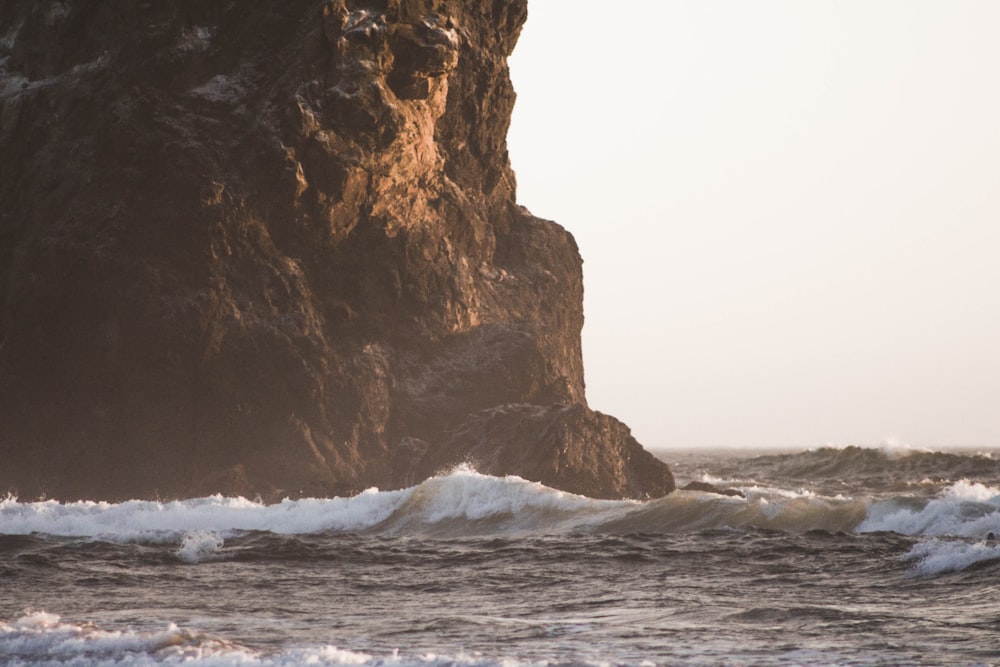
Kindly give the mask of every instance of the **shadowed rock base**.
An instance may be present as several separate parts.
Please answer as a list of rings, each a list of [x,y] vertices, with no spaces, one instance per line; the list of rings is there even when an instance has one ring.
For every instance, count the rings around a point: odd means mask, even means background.
[[[461,462],[473,462],[482,472],[516,475],[601,498],[659,496],[674,489],[668,468],[641,449],[623,424],[586,408],[580,342],[583,319],[581,261],[571,234],[517,206],[505,139],[514,100],[506,63],[526,16],[525,0],[388,0],[317,2],[313,0],[135,2],[131,0],[0,1],[0,238],[0,490],[60,498],[178,497],[218,492],[269,497],[341,494],[407,485]]]

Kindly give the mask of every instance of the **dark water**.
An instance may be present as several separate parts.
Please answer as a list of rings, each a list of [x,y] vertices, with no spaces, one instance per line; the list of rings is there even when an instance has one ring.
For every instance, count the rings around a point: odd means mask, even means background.
[[[1000,547],[985,541],[988,532],[1000,533],[1000,467],[992,457],[977,454],[850,448],[755,456],[745,453],[665,453],[680,481],[705,480],[740,488],[747,499],[688,492],[645,503],[589,500],[518,480],[490,478],[463,469],[402,492],[368,492],[352,499],[306,500],[265,506],[242,500],[212,498],[170,503],[0,503],[0,664],[417,665],[957,665],[1000,664]]]

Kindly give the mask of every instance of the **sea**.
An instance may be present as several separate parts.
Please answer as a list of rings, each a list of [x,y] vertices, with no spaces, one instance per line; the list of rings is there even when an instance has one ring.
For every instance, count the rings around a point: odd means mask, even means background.
[[[296,499],[267,505],[254,499],[216,496],[175,501],[83,502],[0,500],[0,665],[187,665],[242,666],[339,665],[446,667],[725,665],[1000,665],[1000,547],[989,534],[1000,535],[1000,451],[926,450],[888,444],[787,451],[664,451],[680,485],[693,480],[738,490],[744,497],[683,490],[653,501],[599,500],[573,495],[514,477],[492,477],[459,467],[405,490],[368,490],[354,497]]]

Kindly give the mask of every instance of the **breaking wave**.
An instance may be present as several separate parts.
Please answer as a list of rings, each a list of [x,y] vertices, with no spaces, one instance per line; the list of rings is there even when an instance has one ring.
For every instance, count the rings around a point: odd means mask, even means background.
[[[598,500],[563,492],[515,477],[497,478],[468,470],[458,470],[405,490],[384,492],[372,489],[352,498],[286,500],[270,506],[240,498],[210,497],[170,502],[132,501],[121,503],[48,501],[23,503],[12,497],[0,502],[0,535],[40,534],[117,542],[178,543],[177,557],[190,563],[218,557],[225,539],[251,531],[288,535],[334,532],[384,535],[463,536],[575,533],[665,533],[724,527],[753,527],[790,531],[821,530],[848,531],[866,518],[865,502],[769,489],[747,488],[748,499],[681,491],[652,501]]]
[[[999,556],[1000,552],[982,542],[990,532],[1000,535],[1000,479],[995,461],[987,455],[913,451],[904,455],[873,449],[846,447],[742,460],[701,479],[737,488],[745,498],[683,491],[650,501],[598,500],[563,492],[516,477],[491,477],[463,467],[407,489],[390,491],[369,490],[350,498],[284,500],[271,506],[245,499],[216,496],[167,502],[131,501],[121,503],[44,501],[23,503],[12,497],[0,501],[0,547],[15,536],[43,536],[117,544],[160,545],[177,561],[190,564],[245,557],[253,542],[243,538],[257,533],[278,535],[347,534],[394,537],[524,537],[565,534],[670,534],[719,529],[759,529],[789,532],[893,533],[919,540],[908,558],[918,574],[959,570]],[[894,493],[868,492],[856,483],[850,494],[824,485],[825,475],[884,476],[890,471],[909,481]],[[977,473],[978,481],[944,479],[954,472]],[[778,487],[772,480],[790,478],[788,488]]]
[[[1000,563],[1000,545],[983,541],[969,542],[961,540],[949,540],[931,539],[915,545],[903,556],[903,560],[912,563],[910,573],[914,576],[930,576],[963,571],[977,565],[989,563]]]
[[[306,665],[328,666],[341,665],[366,665],[382,667],[515,667],[520,663],[510,660],[497,660],[474,656],[442,656],[431,654],[407,657],[394,651],[382,656],[346,650],[329,645],[293,649],[271,653],[262,652],[204,633],[183,629],[172,623],[160,630],[144,632],[130,629],[120,631],[106,630],[89,623],[79,624],[64,622],[59,616],[37,611],[7,623],[0,621],[0,656],[7,667],[83,665],[89,667],[141,665],[198,665],[216,667],[280,667]]]
[[[948,486],[935,498],[929,500],[921,498],[899,497],[872,504],[865,519],[858,528],[859,532],[893,532],[906,535],[941,537],[945,536],[972,537],[984,536],[991,532],[1000,534],[1000,489],[962,480]]]
[[[1000,534],[1000,489],[962,480],[946,487],[935,499],[900,497],[872,504],[867,517],[858,527],[858,532],[889,532],[928,539],[916,543],[903,559],[912,563],[911,573],[918,576],[928,576],[962,571],[982,563],[1000,561],[1000,544],[986,536]]]
[[[39,534],[119,542],[178,543],[178,558],[193,563],[217,556],[225,538],[252,531],[291,535],[327,532],[435,536],[547,534],[574,532],[615,533],[663,533],[710,529],[751,527],[794,532],[814,530],[871,532],[888,531],[907,535],[972,537],[1000,531],[1000,488],[960,480],[946,487],[937,497],[929,499],[911,495],[880,499],[823,496],[806,490],[791,491],[753,483],[740,487],[746,498],[682,491],[651,501],[597,500],[563,492],[515,477],[498,478],[463,469],[430,479],[417,486],[399,491],[369,490],[350,498],[286,500],[270,506],[240,498],[209,497],[170,502],[130,501],[121,503],[48,501],[23,503],[12,497],[0,502],[0,535]]]

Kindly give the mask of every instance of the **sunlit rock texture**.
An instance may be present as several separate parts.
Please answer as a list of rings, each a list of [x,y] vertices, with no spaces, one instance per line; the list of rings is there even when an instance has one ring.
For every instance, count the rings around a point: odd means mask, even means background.
[[[526,0],[389,0],[317,2],[313,0],[0,0],[0,441],[0,489],[29,497],[81,498],[175,497],[219,492],[269,498],[352,493],[371,486],[400,487],[464,462],[490,474],[513,474],[593,497],[658,497],[674,488],[668,468],[642,449],[619,421],[586,408],[580,341],[583,320],[581,259],[569,232],[518,207],[505,139],[514,99],[506,64],[526,16]]]

